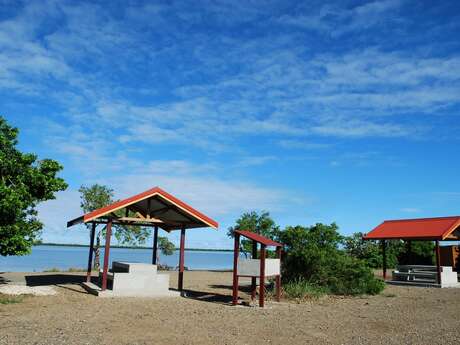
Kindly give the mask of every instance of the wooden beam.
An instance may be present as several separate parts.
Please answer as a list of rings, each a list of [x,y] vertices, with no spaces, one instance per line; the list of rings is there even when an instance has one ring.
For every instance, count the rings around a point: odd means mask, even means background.
[[[180,244],[179,263],[178,285],[178,291],[183,291],[183,284],[184,266],[184,262],[185,242],[185,228],[184,226],[181,230]]]
[[[441,271],[440,254],[440,250],[439,241],[435,241],[436,260],[437,276],[437,281],[441,286]]]
[[[90,237],[90,242],[89,253],[87,271],[87,276],[86,280],[87,282],[91,282],[92,261],[93,257],[94,243],[95,236],[96,224],[94,223],[92,223],[92,227]]]
[[[154,223],[164,223],[164,221],[154,218],[145,218],[127,217],[121,217],[116,219],[119,221],[124,221],[135,222]]]
[[[263,308],[264,306],[265,290],[265,268],[266,250],[266,246],[263,244],[261,244],[260,257],[260,266],[259,287],[259,307]]]
[[[381,241],[382,248],[383,264],[382,262],[383,277],[384,282],[386,279],[387,264],[386,251],[386,241],[384,240]]]
[[[239,249],[240,235],[237,233],[235,233],[234,240],[234,250],[233,271],[233,283],[232,304],[236,305],[238,301],[238,274],[237,270],[239,254]]]
[[[102,283],[102,288],[101,286],[102,291],[105,291],[107,287],[107,277],[109,261],[110,248],[111,230],[112,224],[112,220],[108,220],[110,221],[107,223],[106,232],[105,246],[104,257],[103,270]]]
[[[153,244],[152,262],[153,265],[157,265],[157,259],[158,253],[157,255],[158,245],[158,225],[155,225],[154,231]]]

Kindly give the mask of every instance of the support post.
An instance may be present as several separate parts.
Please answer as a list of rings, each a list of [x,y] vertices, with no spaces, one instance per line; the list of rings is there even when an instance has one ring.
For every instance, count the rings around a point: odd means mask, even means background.
[[[259,307],[263,308],[264,307],[265,287],[265,266],[266,250],[266,246],[263,244],[261,244],[260,259],[260,267],[259,288]]]
[[[185,228],[184,226],[181,230],[180,244],[179,263],[178,284],[178,289],[179,291],[183,291],[183,285],[184,265],[184,261],[185,241]]]
[[[158,241],[158,227],[159,226],[155,225],[154,230],[153,245],[152,262],[153,265],[157,265],[157,259]]]
[[[112,219],[109,219],[107,224],[106,231],[105,247],[104,256],[103,271],[102,284],[102,288],[101,286],[102,291],[105,291],[107,287],[107,277],[109,261],[110,249],[111,231],[112,223]]]
[[[437,281],[441,286],[441,273],[440,256],[440,250],[439,241],[437,240],[435,241],[436,259],[437,277]]]
[[[95,237],[96,223],[92,223],[92,227],[90,237],[89,255],[88,259],[87,274],[86,281],[89,282],[91,282],[91,278],[92,264],[93,255],[94,241]]]
[[[281,294],[281,271],[280,274],[275,278],[276,290],[276,298],[277,302],[280,302]],[[277,257],[280,261],[281,264],[281,257],[282,249],[281,247],[277,247],[276,250]]]
[[[256,277],[252,277],[251,280],[251,300],[254,300],[256,296],[256,286],[257,288],[256,281]],[[257,242],[253,240],[252,243],[252,259],[257,259]]]
[[[409,265],[412,265],[413,263],[412,245],[412,241],[410,240],[409,240],[407,242],[407,251],[408,261]]]
[[[384,240],[382,240],[382,251],[383,261],[382,265],[383,273],[383,279],[385,282],[386,278],[387,265],[386,250],[386,241]]]
[[[235,232],[234,239],[234,250],[233,271],[233,284],[232,305],[236,305],[238,301],[238,274],[237,270],[239,254],[239,247],[240,235],[236,233]]]

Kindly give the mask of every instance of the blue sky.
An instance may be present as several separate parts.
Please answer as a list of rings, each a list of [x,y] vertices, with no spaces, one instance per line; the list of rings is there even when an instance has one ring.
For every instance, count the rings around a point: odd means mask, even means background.
[[[78,188],[81,184],[104,183],[114,188],[119,199],[158,185],[220,222],[220,230],[191,230],[187,236],[187,247],[231,248],[231,241],[226,238],[226,229],[245,210],[268,210],[281,226],[336,221],[343,234],[368,231],[384,219],[460,215],[459,153],[460,103],[460,1],[413,1],[405,0],[315,2],[269,1],[168,1],[164,2],[120,1],[0,1],[0,113],[21,130],[20,149],[59,160],[66,167],[62,173],[70,188],[40,207],[40,216],[45,224],[44,241],[87,243],[88,236],[84,229],[65,229],[66,220],[80,215]],[[177,243],[177,233],[169,236]]]

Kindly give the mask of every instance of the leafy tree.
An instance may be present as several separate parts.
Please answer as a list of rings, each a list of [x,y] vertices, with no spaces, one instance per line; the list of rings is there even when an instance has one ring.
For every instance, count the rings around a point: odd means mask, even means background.
[[[157,251],[157,264],[160,265],[160,261],[159,252],[160,252],[164,255],[168,256],[173,254],[175,249],[175,247],[173,243],[169,241],[167,237],[159,236],[158,237],[158,247],[159,251]]]
[[[18,139],[18,129],[9,126],[5,119],[0,116],[0,255],[4,256],[11,255],[24,255],[30,253],[31,247],[40,234],[43,225],[37,218],[36,207],[38,203],[55,198],[55,193],[66,189],[67,185],[62,178],[57,177],[58,172],[62,170],[62,166],[56,161],[49,159],[38,160],[37,155],[21,152],[17,149]]]
[[[287,227],[284,231],[280,232],[278,240],[285,245],[285,253],[283,257],[283,279],[288,282],[304,281],[311,285],[327,289],[330,293],[347,295],[364,294],[376,294],[383,290],[384,283],[374,277],[372,270],[361,260],[351,257],[340,249],[343,238],[338,232],[338,228],[336,224],[327,225],[319,223],[310,227],[297,226],[293,227]]]
[[[236,220],[236,224],[232,227],[228,228],[227,235],[232,238],[234,237],[234,230],[244,230],[253,232],[269,238],[274,239],[278,236],[279,228],[270,216],[269,212],[264,211],[260,214],[254,211],[250,212],[244,213]],[[241,239],[241,251],[246,255],[252,251],[252,241],[245,239]]]
[[[114,202],[113,196],[114,198],[113,190],[105,185],[93,184],[91,187],[81,186],[79,191],[81,195],[81,207],[84,213],[87,213],[108,205]],[[135,245],[144,243],[150,234],[150,229],[146,227],[113,224],[112,228],[112,232],[119,243]],[[94,268],[99,270],[100,264],[100,246],[101,236],[105,236],[106,232],[106,225],[96,233],[96,243],[94,247]],[[90,229],[92,225],[90,224],[86,224],[87,228]],[[118,214],[117,215],[122,216],[122,214]]]
[[[410,253],[409,255],[409,245],[399,240],[393,240],[389,241],[386,241],[386,252],[387,268],[396,267],[397,264],[406,264],[413,263],[431,265],[434,259],[434,246],[432,242],[426,241],[412,241]],[[380,241],[363,241],[362,238],[363,234],[358,232],[344,238],[344,248],[347,253],[354,257],[365,261],[369,267],[376,268],[381,268],[383,265],[383,258],[382,247]]]

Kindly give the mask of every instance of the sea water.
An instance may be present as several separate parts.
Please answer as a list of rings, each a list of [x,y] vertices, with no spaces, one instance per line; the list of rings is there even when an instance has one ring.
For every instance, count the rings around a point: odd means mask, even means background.
[[[0,272],[39,272],[55,268],[61,270],[66,270],[70,268],[82,268],[86,270],[88,257],[88,247],[54,246],[40,245],[42,246],[33,246],[31,255],[23,256],[14,256],[4,257],[0,256]],[[233,261],[233,252],[211,251],[189,251],[185,250],[185,266],[191,270],[225,270],[232,269]],[[152,249],[111,248],[110,253],[110,262],[116,261],[152,263]],[[179,259],[179,252],[176,250],[173,255],[168,256],[160,255],[160,263],[174,268],[178,265]],[[104,249],[101,248],[100,254],[101,266],[103,261]]]

